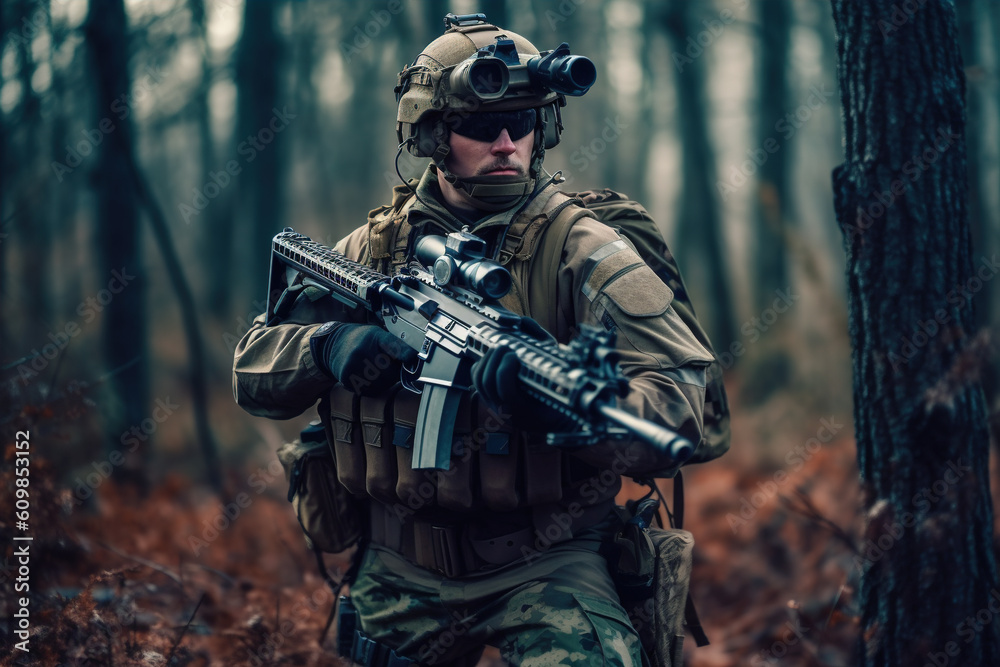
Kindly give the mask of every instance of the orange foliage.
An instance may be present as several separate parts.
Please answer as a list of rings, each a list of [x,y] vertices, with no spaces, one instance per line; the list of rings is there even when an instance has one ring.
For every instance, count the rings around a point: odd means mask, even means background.
[[[224,501],[179,476],[168,476],[144,495],[107,479],[85,506],[74,506],[69,490],[60,489],[51,466],[36,456],[32,461],[32,630],[31,645],[36,664],[165,665],[323,665],[334,663],[332,631],[322,645],[318,642],[333,601],[285,499],[285,480],[273,467],[252,489],[246,472],[230,477],[230,488],[243,490]],[[692,592],[712,645],[698,650],[687,641],[687,662],[695,667],[731,665],[849,665],[858,628],[851,598],[860,574],[855,555],[859,498],[853,443],[846,427],[809,457],[781,467],[764,470],[735,455],[686,470],[686,528],[695,533],[696,545]],[[734,416],[735,448],[761,447],[746,435],[753,430]],[[10,451],[0,479],[5,508],[14,491]],[[10,516],[0,516],[0,538],[11,545]],[[0,666],[27,665],[0,647]],[[335,578],[348,566],[344,557],[327,559]],[[637,497],[644,488],[627,483],[622,496]],[[3,600],[0,612],[9,616],[11,601]],[[668,499],[671,481],[660,482]]]

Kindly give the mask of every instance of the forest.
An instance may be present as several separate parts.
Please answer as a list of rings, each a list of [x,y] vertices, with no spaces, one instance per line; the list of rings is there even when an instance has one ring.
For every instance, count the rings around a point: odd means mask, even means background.
[[[562,172],[566,192],[609,188],[643,204],[663,234],[722,367],[731,413],[732,448],[724,457],[684,469],[684,526],[695,538],[691,594],[711,645],[684,644],[688,665],[1000,665],[1000,591],[995,534],[1000,415],[1000,38],[998,0],[481,0],[3,0],[0,9],[0,573],[0,665],[339,665],[328,617],[334,600],[287,500],[288,482],[275,452],[316,418],[315,409],[283,422],[250,416],[233,401],[233,357],[238,343],[267,304],[271,238],[287,226],[331,247],[392,198],[392,188],[423,173],[428,161],[396,150],[397,74],[443,30],[445,14],[480,12],[546,51],[564,42],[597,66],[594,88],[566,104],[561,144],[545,154],[548,173]],[[325,556],[329,572],[343,574],[350,561],[342,554]],[[620,501],[644,492],[627,480]],[[481,665],[506,665],[488,648]],[[669,499],[674,481],[657,481]]]

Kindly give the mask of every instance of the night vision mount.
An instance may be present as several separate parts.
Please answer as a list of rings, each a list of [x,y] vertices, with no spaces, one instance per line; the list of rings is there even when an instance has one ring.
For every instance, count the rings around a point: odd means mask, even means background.
[[[497,37],[495,43],[485,46],[453,69],[448,79],[451,94],[464,98],[473,97],[485,102],[516,96],[522,92],[533,94],[550,91],[569,96],[580,96],[586,93],[596,80],[596,68],[590,58],[571,54],[568,43],[564,42],[554,50],[542,52],[522,63],[513,41],[503,37]],[[446,29],[487,24],[485,14],[446,15],[445,19]]]

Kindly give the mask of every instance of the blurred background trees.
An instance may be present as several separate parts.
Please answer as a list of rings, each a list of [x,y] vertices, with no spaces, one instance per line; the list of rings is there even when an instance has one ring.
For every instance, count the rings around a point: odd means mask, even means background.
[[[426,162],[396,152],[394,87],[398,70],[442,30],[443,14],[481,11],[545,50],[564,42],[596,63],[599,81],[585,97],[568,100],[562,144],[545,158],[548,171],[562,170],[569,190],[610,187],[646,205],[668,240],[727,375],[735,419],[733,452],[689,487],[693,506],[707,508],[696,534],[701,544],[736,539],[750,558],[776,563],[768,610],[747,621],[715,608],[710,622],[756,634],[741,645],[774,650],[793,586],[813,587],[817,605],[796,612],[829,624],[842,593],[856,584],[856,573],[792,557],[784,504],[748,508],[758,480],[724,470],[754,471],[768,481],[786,470],[826,471],[851,465],[828,446],[811,460],[799,451],[817,433],[850,433],[852,403],[843,239],[835,218],[830,173],[844,158],[836,38],[829,3],[824,0],[646,0],[483,0],[391,0],[356,3],[339,0],[8,0],[0,8],[0,422],[6,431],[29,424],[58,477],[82,501],[107,479],[92,472],[122,453],[131,476],[109,467],[116,481],[159,482],[170,472],[217,482],[220,457],[231,491],[248,486],[234,471],[272,462],[274,449],[309,418],[280,423],[249,418],[232,401],[230,372],[234,345],[265,306],[269,237],[287,225],[330,245],[365,221],[368,210],[387,202],[392,185],[421,173]],[[1000,252],[1000,2],[957,0],[958,26],[967,82],[968,206],[974,267],[991,266]],[[993,273],[943,289],[961,293],[963,309],[994,350],[1000,325],[1000,286]],[[756,589],[718,569],[711,598],[735,608]],[[996,433],[1000,364],[995,353],[977,361]],[[821,516],[801,533],[805,544],[834,543]],[[703,549],[707,562],[747,570],[731,550]],[[832,478],[825,473],[805,482],[811,503]],[[797,499],[800,487],[785,486],[778,496]],[[846,503],[844,528],[858,508]],[[844,499],[835,484],[826,499]],[[738,532],[752,518],[757,532]]]
[[[106,449],[119,446],[119,436],[151,415],[157,397],[186,395],[189,378],[179,304],[122,157],[130,150],[162,211],[198,307],[220,429],[247,434],[227,400],[230,351],[265,297],[269,237],[287,224],[331,244],[361,223],[395,183],[394,76],[441,29],[444,12],[476,10],[471,3],[244,2],[228,0],[87,3],[83,0],[16,1],[4,4],[1,105],[3,125],[0,272],[4,381],[18,404],[46,402],[65,383],[74,381]],[[479,8],[545,50],[564,40],[598,65],[598,84],[583,98],[569,100],[563,144],[546,158],[549,171],[564,170],[570,189],[612,187],[643,202],[661,225],[688,278],[689,288],[727,369],[752,368],[747,390],[756,402],[778,387],[816,375],[791,359],[813,355],[843,334],[827,324],[816,325],[815,337],[791,350],[783,340],[818,321],[800,299],[786,314],[773,311],[774,300],[805,292],[830,322],[842,322],[842,253],[836,238],[828,175],[839,154],[839,113],[834,84],[831,19],[824,3],[783,0],[753,6],[743,0],[708,3],[567,0],[551,5],[496,1]],[[992,60],[981,66],[983,119],[995,109],[997,96],[990,93]],[[106,292],[114,269],[137,276],[119,295]],[[984,194],[983,234],[994,234],[996,202]],[[405,177],[419,175],[425,163],[403,153],[398,166]],[[981,178],[995,177],[995,156],[982,149]],[[163,427],[191,439],[194,429],[174,418]],[[224,450],[239,450],[243,437],[222,435]],[[156,454],[191,461],[187,449]],[[190,400],[178,412],[191,416]]]

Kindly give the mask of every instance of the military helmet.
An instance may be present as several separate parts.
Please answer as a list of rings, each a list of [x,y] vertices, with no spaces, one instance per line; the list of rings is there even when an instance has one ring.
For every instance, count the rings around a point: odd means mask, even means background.
[[[565,105],[565,95],[582,95],[593,83],[597,72],[589,59],[569,54],[568,45],[564,44],[554,51],[543,54],[523,36],[487,22],[485,14],[449,15],[445,17],[446,32],[430,43],[411,64],[400,72],[395,90],[397,99],[397,136],[400,144],[406,143],[409,151],[419,157],[435,157],[435,153],[447,140],[448,121],[457,122],[462,116],[478,111],[507,111],[535,108],[539,110],[536,132],[536,150],[555,147],[562,129],[560,107]]]

